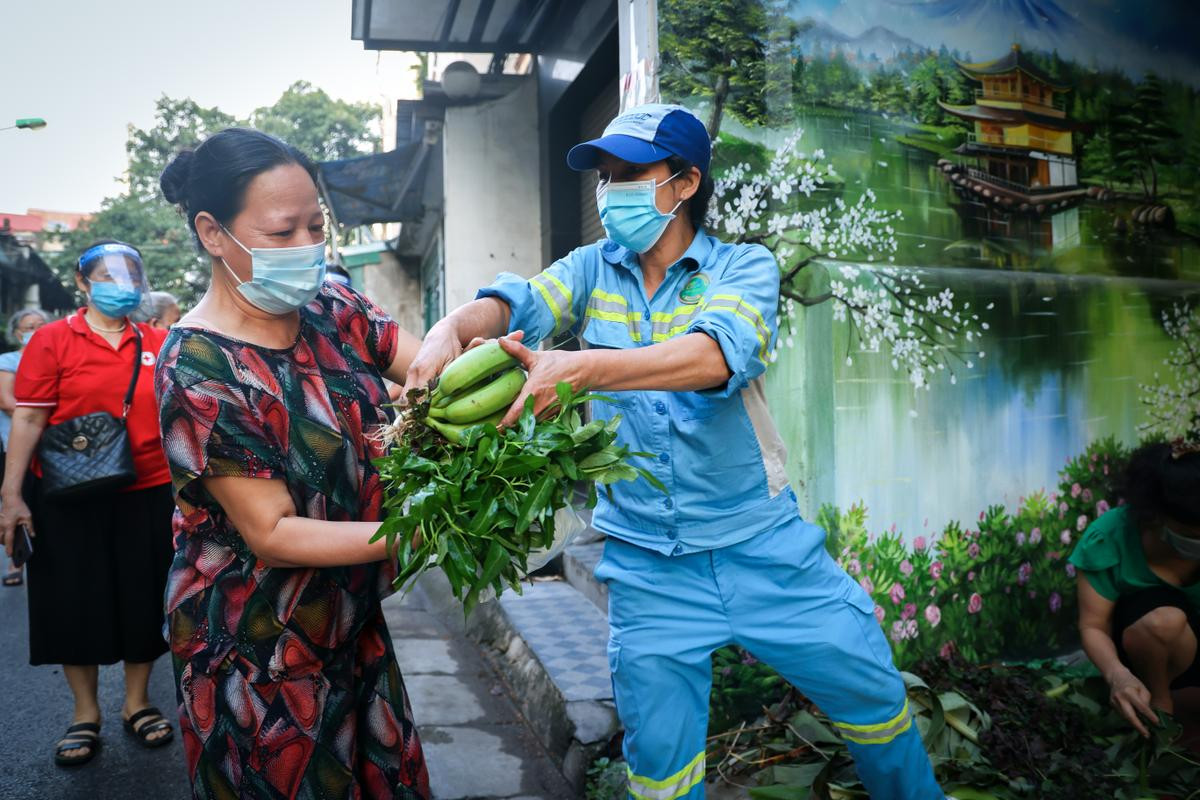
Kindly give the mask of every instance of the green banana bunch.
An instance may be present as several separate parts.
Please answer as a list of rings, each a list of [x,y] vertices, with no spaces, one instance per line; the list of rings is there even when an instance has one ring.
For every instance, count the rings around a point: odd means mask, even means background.
[[[432,396],[426,423],[452,442],[460,442],[467,427],[486,423],[497,424],[521,391],[526,381],[525,372],[513,366],[517,361],[503,351],[497,342],[489,342],[462,355],[446,367]]]
[[[502,370],[517,364],[517,360],[505,352],[497,341],[493,340],[468,351],[459,356],[444,369],[431,396],[431,401],[434,406],[445,406],[451,397]]]
[[[426,418],[425,423],[452,443],[457,444],[461,443],[467,429],[478,425],[489,424],[495,425],[499,423],[507,411],[507,407],[487,418],[463,424],[454,424],[430,417]]]

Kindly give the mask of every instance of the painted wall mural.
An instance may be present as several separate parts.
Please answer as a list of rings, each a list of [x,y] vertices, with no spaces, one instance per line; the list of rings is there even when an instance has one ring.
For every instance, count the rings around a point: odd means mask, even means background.
[[[660,82],[663,98],[693,108],[716,136],[717,202],[710,225],[721,238],[763,242],[776,253],[786,280],[781,303],[785,324],[768,383],[810,516],[824,503],[867,506],[872,529],[894,528],[907,540],[937,534],[952,519],[969,525],[993,502],[1014,505],[1039,488],[1053,492],[1065,463],[1105,436],[1133,445],[1154,417],[1142,399],[1173,379],[1164,362],[1178,341],[1168,328],[1178,306],[1194,305],[1200,286],[1200,34],[1185,4],[1103,0],[659,0]]]

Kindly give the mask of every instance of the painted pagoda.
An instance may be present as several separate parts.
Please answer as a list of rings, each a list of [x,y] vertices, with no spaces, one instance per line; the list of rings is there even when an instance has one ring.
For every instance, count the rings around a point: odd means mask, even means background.
[[[958,185],[1006,206],[1040,210],[1058,206],[1083,194],[1078,178],[1073,135],[1081,126],[1066,118],[1066,95],[1070,88],[1045,73],[1015,43],[1008,55],[990,62],[974,63],[956,62],[965,75],[982,86],[976,89],[976,102],[971,105],[955,105],[939,102],[944,110],[973,124],[967,141],[956,150],[968,162],[963,170],[955,170]]]

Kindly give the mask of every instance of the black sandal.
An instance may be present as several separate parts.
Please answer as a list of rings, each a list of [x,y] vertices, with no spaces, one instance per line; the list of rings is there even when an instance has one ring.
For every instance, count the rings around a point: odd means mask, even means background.
[[[10,571],[3,576],[2,583],[4,587],[15,587],[23,584],[23,569],[16,569]]]
[[[55,763],[60,766],[80,766],[90,761],[101,748],[102,742],[99,737],[100,729],[99,723],[77,723],[70,726],[62,739],[58,742],[55,752]],[[70,750],[83,750],[82,754],[68,755],[64,754]]]
[[[153,706],[149,706],[136,712],[123,722],[126,731],[135,736],[144,747],[152,749],[166,745],[173,740],[173,728],[171,724],[162,714],[160,710]],[[150,735],[165,730],[168,734],[150,739]]]

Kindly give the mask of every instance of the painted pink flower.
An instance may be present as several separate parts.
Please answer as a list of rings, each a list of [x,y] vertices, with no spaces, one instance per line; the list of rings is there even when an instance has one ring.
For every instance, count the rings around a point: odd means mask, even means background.
[[[1038,593],[1034,590],[1029,590],[1028,595],[1030,599],[1036,599]]]
[[[1029,541],[1031,545],[1036,545],[1040,543],[1042,539],[1041,529],[1035,526],[1030,533],[1029,537]]]
[[[918,635],[918,624],[916,619],[910,619],[904,622],[904,631],[906,639],[915,639]]]
[[[890,592],[890,597],[894,605],[899,605],[905,598],[905,592],[903,587],[898,583],[892,585]]]
[[[906,577],[912,574],[914,569],[911,563],[908,559],[903,559],[899,566],[900,572]]]
[[[882,625],[885,617],[886,616],[886,612],[884,608],[876,604],[874,610],[874,615],[878,623]]]
[[[1058,592],[1053,592],[1049,598],[1049,607],[1052,612],[1056,613],[1061,609],[1062,603],[1062,599]]]
[[[1019,567],[1017,577],[1018,585],[1025,585],[1030,579],[1032,572],[1032,567],[1031,563],[1027,561],[1022,563]]]
[[[1081,494],[1083,490],[1080,484],[1077,482],[1072,485],[1070,494],[1074,498],[1078,498]]]
[[[1060,535],[1060,542],[1064,545],[1070,545],[1072,540],[1072,535],[1070,529],[1064,529]]]
[[[1018,546],[1024,546],[1026,541],[1026,536],[1024,532],[1018,532],[1016,535],[1016,542]]]
[[[1065,568],[1066,574],[1071,578],[1075,578],[1077,573],[1076,567],[1072,564],[1068,563]]]
[[[938,606],[931,604],[925,608],[924,615],[930,626],[935,628],[940,624],[941,618],[941,613]]]
[[[893,642],[898,643],[905,639],[904,623],[899,620],[895,620],[892,625],[890,636]]]
[[[929,566],[929,574],[934,581],[939,580],[942,574],[943,570],[942,562],[936,561]]]
[[[1109,467],[1106,463],[1103,467],[1103,474],[1108,476],[1109,472]]]
[[[972,542],[967,549],[968,556],[973,559],[979,558],[980,553],[980,548],[978,544],[974,542]]]
[[[874,585],[868,576],[864,575],[859,580],[860,587],[869,594],[873,594],[874,590]]]
[[[1066,513],[1069,508],[1068,504],[1064,500],[1059,503],[1058,509],[1060,514],[1060,519]]]
[[[967,582],[974,582],[976,575],[975,571],[968,571],[967,578]]]
[[[904,605],[901,614],[901,619],[906,620],[915,617],[917,609],[914,603],[909,602]]]
[[[1091,503],[1093,499],[1093,494],[1090,489],[1085,489],[1082,493],[1080,499],[1085,503]]]
[[[1088,519],[1087,515],[1079,515],[1076,522],[1076,529],[1081,532],[1085,530],[1088,524]]]
[[[913,546],[914,550],[919,552],[924,551],[927,546],[927,541],[926,537],[922,536],[918,536],[914,539]]]
[[[972,593],[968,601],[968,605],[967,609],[970,614],[977,614],[982,610],[983,604],[983,599],[979,593]]]
[[[1111,507],[1107,501],[1102,499],[1096,505],[1096,512],[1097,516],[1103,515],[1105,513],[1110,510]]]
[[[953,640],[949,640],[943,644],[943,645],[939,650],[939,657],[945,660],[950,659],[956,652],[956,647]]]
[[[849,574],[857,576],[861,573],[861,564],[857,558],[851,558],[847,565],[847,570]]]

